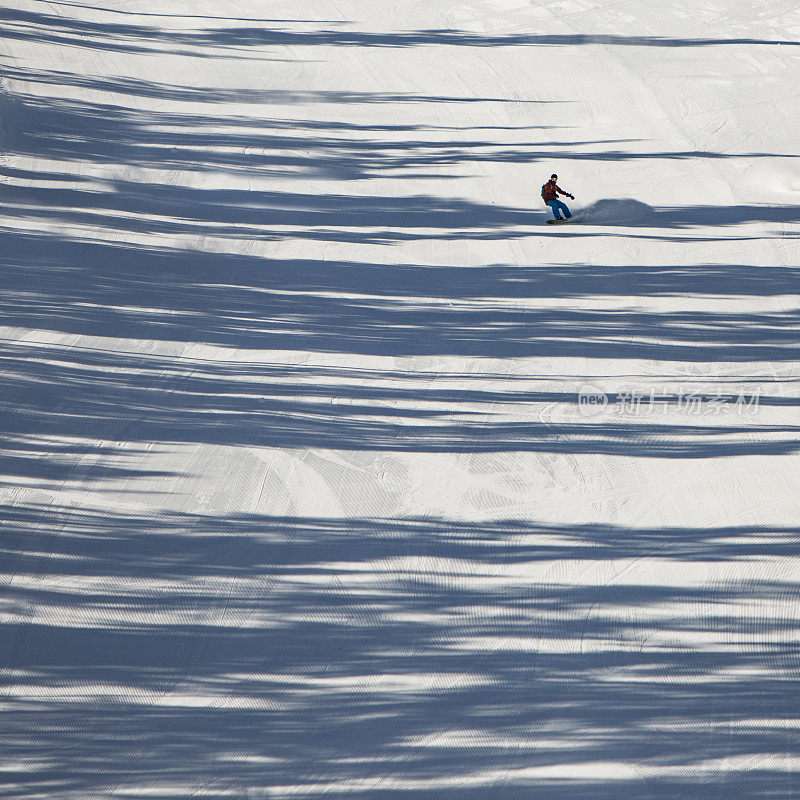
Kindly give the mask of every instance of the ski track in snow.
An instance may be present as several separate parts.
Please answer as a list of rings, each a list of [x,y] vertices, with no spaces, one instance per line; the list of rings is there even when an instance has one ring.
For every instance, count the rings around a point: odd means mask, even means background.
[[[800,163],[796,134],[800,16],[795,3],[580,0],[385,4],[354,1],[129,3],[11,0],[3,8],[0,120],[2,202],[2,500],[1,796],[11,798],[430,798],[510,800],[791,798],[798,795],[799,469],[798,378]],[[547,226],[538,188],[555,170],[580,225]]]

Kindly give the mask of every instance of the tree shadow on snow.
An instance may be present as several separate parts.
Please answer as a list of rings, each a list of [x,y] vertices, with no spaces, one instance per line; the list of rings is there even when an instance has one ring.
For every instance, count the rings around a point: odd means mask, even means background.
[[[797,582],[750,577],[744,580],[672,581],[674,571],[712,567],[719,577],[743,563],[800,554],[799,530],[750,527],[637,529],[608,526],[548,527],[513,521],[469,524],[445,520],[393,519],[342,520],[187,514],[144,516],[78,508],[19,506],[4,510],[3,556],[14,583],[6,588],[4,646],[0,652],[6,711],[3,729],[5,797],[137,795],[144,791],[214,798],[268,796],[290,785],[295,796],[351,797],[355,787],[369,798],[517,798],[522,794],[568,799],[633,797],[649,800],[751,798],[790,799],[799,791],[796,773],[784,767],[797,746],[791,697],[798,671]]]
[[[96,337],[94,346],[0,342],[0,362],[3,371],[4,471],[8,480],[53,485],[151,476],[137,470],[137,453],[151,443],[286,447],[407,452],[529,452],[618,454],[633,457],[708,457],[796,452],[799,428],[762,419],[687,418],[680,422],[619,417],[586,420],[578,414],[577,388],[521,375],[476,385],[474,375],[444,373],[433,364],[387,370],[270,364],[269,353],[319,353],[413,359],[432,357],[646,359],[671,365],[739,362],[743,385],[752,373],[747,364],[797,361],[797,313],[683,309],[650,311],[586,306],[595,295],[685,297],[706,293],[760,297],[792,294],[797,282],[797,268],[711,265],[649,267],[622,265],[460,266],[284,259],[86,241],[18,232],[0,232],[4,261],[0,309],[8,327],[43,330],[70,337]],[[191,347],[209,345],[266,354],[245,364],[192,356]],[[792,403],[793,390],[772,381],[760,398],[761,408]],[[123,352],[102,343],[120,340],[155,343],[155,350]]]
[[[609,34],[540,34],[534,33],[490,35],[449,28],[386,32],[359,31],[340,24],[314,30],[290,28],[291,23],[302,24],[308,20],[286,20],[269,24],[198,28],[191,29],[121,22],[95,21],[33,11],[4,7],[0,13],[4,22],[3,37],[13,40],[29,41],[123,53],[166,53],[206,58],[214,57],[269,58],[262,53],[248,53],[248,49],[278,47],[341,47],[400,48],[440,46],[461,47],[570,47],[592,45],[605,46],[679,48],[716,47],[744,45],[793,47],[799,44],[796,40],[743,37],[700,37],[688,38],[653,36],[629,36]]]
[[[348,372],[312,367],[286,375],[275,364],[254,364],[242,370],[182,356],[187,345],[405,358],[430,357],[645,359],[675,363],[793,361],[797,356],[797,313],[702,310],[638,311],[586,306],[592,295],[685,297],[699,291],[764,296],[793,292],[795,268],[752,269],[735,265],[626,266],[589,264],[444,266],[396,263],[391,255],[373,262],[267,258],[191,249],[178,236],[200,241],[307,241],[383,244],[420,240],[510,239],[515,237],[619,235],[617,229],[731,228],[750,222],[791,222],[799,217],[796,207],[654,209],[634,201],[601,201],[583,213],[590,225],[551,231],[540,224],[545,214],[518,207],[426,194],[407,196],[330,191],[324,194],[263,188],[221,189],[81,174],[73,166],[140,168],[234,172],[252,179],[291,175],[345,182],[368,177],[427,175],[473,163],[548,160],[584,147],[589,158],[626,158],[603,141],[556,139],[511,144],[497,140],[509,126],[485,126],[468,140],[469,128],[406,123],[398,129],[367,121],[256,119],[147,110],[105,102],[6,95],[5,141],[15,163],[4,167],[4,218],[21,230],[0,229],[4,257],[2,299],[6,325],[63,334],[156,343],[161,352],[119,354],[96,348],[2,344],[8,379],[4,402],[8,424],[4,466],[11,481],[38,479],[47,486],[137,475],[137,452],[155,442],[447,452],[529,451],[694,457],[795,452],[797,436],[794,425],[643,424],[538,418],[542,406],[575,407],[575,390],[506,384],[500,389],[464,390],[462,375],[432,393],[433,374]],[[19,80],[146,98],[197,100],[199,89],[13,67],[8,74]],[[350,104],[493,102],[500,98],[392,93],[286,93],[270,90],[256,95],[258,102]],[[149,28],[74,22],[73,32],[129,39],[147,36]],[[64,169],[48,171],[26,168],[24,157],[60,162]],[[414,406],[422,385],[438,405],[426,411]],[[531,414],[510,418],[495,411],[515,402]],[[209,102],[240,101],[239,94],[220,91]],[[21,12],[10,19],[35,25],[37,16]],[[324,382],[347,376],[335,393]],[[583,302],[536,304],[546,297]],[[124,442],[126,463],[112,451]],[[384,377],[402,387],[387,391]]]
[[[786,224],[797,224],[800,220],[800,205],[733,205],[727,206],[689,205],[674,207],[652,207],[645,203],[629,198],[601,199],[575,213],[576,221],[592,225],[619,227],[636,227],[681,229],[697,227],[725,227],[756,222]]]
[[[3,475],[13,489],[168,492],[170,472],[140,466],[189,444],[287,448],[337,452],[332,481],[357,488],[374,481],[362,452],[601,454],[643,459],[795,454],[800,426],[767,420],[580,418],[577,389],[555,376],[443,372],[441,357],[646,359],[671,365],[739,364],[744,381],[757,380],[765,361],[796,362],[798,312],[684,308],[698,293],[760,298],[796,293],[797,268],[714,264],[401,264],[388,247],[359,261],[265,257],[229,252],[235,239],[389,244],[400,241],[627,234],[628,228],[683,230],[798,221],[797,206],[651,208],[615,200],[594,204],[587,227],[544,229],[540,211],[442,196],[274,191],[257,182],[277,176],[342,181],[420,175],[482,162],[531,163],[582,153],[589,159],[728,157],[712,153],[625,153],[624,144],[536,134],[537,142],[499,142],[504,125],[475,128],[351,119],[349,105],[507,102],[502,98],[410,93],[236,91],[11,68],[13,79],[135,98],[130,107],[103,101],[4,97],[5,149],[15,161],[4,166],[1,299],[5,325],[55,342],[0,341]],[[476,524],[432,519],[333,519],[131,512],[56,505],[48,501],[0,509],[4,570],[2,646],[4,797],[140,797],[143,793],[222,798],[278,795],[463,800],[556,800],[796,798],[795,710],[798,586],[779,561],[799,556],[798,529],[557,527],[510,520]],[[605,45],[673,47],[797,43],[765,40],[578,36],[486,36],[453,30],[383,33],[254,25],[181,30],[2,9],[5,39],[118,52],[250,57],[247,47],[321,45],[356,47]],[[198,101],[347,107],[339,119],[257,117],[141,111],[140,100]],[[285,477],[255,456],[220,485],[226,507],[239,496],[291,496]],[[148,168],[235,173],[254,181],[251,191],[199,188],[131,177]],[[668,311],[592,304],[597,296],[674,298]],[[313,354],[384,357],[393,367],[314,365]],[[798,407],[792,378],[760,400],[765,410]],[[187,504],[215,506],[183,476]],[[36,171],[26,158],[61,162],[62,170]],[[761,559],[778,565],[767,580],[752,571]],[[178,237],[221,244],[203,252]],[[388,471],[387,490],[405,479]]]

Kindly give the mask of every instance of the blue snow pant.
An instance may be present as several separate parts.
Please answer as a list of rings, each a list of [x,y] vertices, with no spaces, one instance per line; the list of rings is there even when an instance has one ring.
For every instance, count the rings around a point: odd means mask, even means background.
[[[566,204],[556,198],[555,200],[551,200],[546,203],[552,210],[555,219],[561,219],[560,211],[561,213],[562,211],[565,218],[571,218],[571,213]]]

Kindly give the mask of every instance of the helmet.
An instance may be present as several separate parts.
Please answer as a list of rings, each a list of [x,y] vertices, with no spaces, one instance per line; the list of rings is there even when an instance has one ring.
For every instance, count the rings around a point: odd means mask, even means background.
[[[557,175],[556,174],[552,174],[550,177],[552,181],[553,180],[557,179]]]

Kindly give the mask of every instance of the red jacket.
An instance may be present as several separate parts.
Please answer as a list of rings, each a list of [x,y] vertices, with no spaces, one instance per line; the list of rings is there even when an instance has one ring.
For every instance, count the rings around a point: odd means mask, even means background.
[[[557,199],[559,194],[569,197],[569,193],[564,191],[559,187],[557,186],[556,181],[550,179],[543,187],[542,192],[542,196],[545,203]]]

